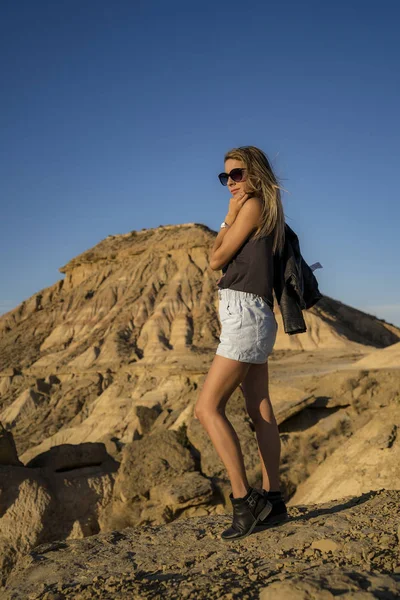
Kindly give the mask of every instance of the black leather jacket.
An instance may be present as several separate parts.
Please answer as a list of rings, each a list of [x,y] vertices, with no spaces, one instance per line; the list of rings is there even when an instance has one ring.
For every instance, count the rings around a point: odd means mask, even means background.
[[[291,335],[308,331],[301,310],[311,308],[323,297],[318,288],[318,283],[312,269],[305,261],[301,255],[298,237],[294,231],[285,222],[285,241],[283,253],[274,255],[274,281],[273,288],[282,316],[285,333]]]

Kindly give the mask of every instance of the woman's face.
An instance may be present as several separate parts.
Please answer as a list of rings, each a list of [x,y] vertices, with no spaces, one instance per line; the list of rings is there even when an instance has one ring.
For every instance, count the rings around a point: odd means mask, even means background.
[[[227,186],[229,190],[233,196],[237,195],[238,193],[247,192],[246,183],[246,170],[243,174],[243,178],[242,181],[238,182],[233,181],[229,176]],[[231,170],[237,168],[245,168],[245,164],[241,160],[233,159],[227,159],[224,164],[224,168],[226,173],[230,173]]]

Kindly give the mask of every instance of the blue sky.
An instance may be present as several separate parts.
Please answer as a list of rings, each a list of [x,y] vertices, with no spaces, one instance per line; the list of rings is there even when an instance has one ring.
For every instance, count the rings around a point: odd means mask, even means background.
[[[318,261],[324,266],[315,272],[322,293],[400,326],[400,235],[400,203],[398,185],[400,153],[399,3],[394,1],[280,2],[153,1],[51,0],[4,0],[0,8],[0,51],[2,91],[0,97],[0,198],[2,218],[0,225],[0,315],[31,295],[65,277],[57,269],[109,235],[169,224],[199,222],[217,230],[228,209],[229,193],[217,180],[226,150],[242,145],[256,145],[265,151],[286,190],[282,197],[287,221],[299,236],[302,254],[309,264]]]

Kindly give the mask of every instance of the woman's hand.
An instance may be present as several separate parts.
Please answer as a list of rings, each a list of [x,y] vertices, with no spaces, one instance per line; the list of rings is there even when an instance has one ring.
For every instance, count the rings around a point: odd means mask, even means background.
[[[235,220],[242,207],[249,197],[249,193],[242,192],[230,198],[229,207],[226,219],[225,220],[230,226]]]

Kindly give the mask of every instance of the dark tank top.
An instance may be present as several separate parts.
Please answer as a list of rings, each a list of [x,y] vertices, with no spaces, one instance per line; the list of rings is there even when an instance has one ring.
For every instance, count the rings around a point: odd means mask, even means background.
[[[249,237],[231,259],[222,269],[223,274],[217,283],[219,289],[230,289],[253,293],[263,298],[273,311],[273,255],[272,251],[273,241],[273,235],[267,235],[255,240]]]

